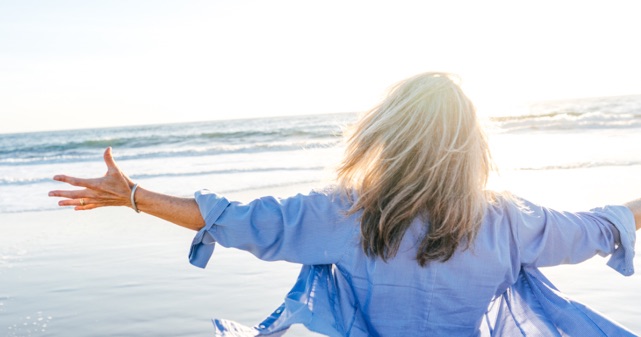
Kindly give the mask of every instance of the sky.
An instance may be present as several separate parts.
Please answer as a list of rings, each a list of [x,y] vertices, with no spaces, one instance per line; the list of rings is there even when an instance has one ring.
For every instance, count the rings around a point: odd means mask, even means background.
[[[0,0],[0,133],[180,122],[304,114],[363,111],[376,104],[389,86],[402,79],[424,71],[445,71],[460,74],[462,85],[482,113],[499,114],[517,104],[534,101],[584,97],[641,94],[641,20],[637,19],[641,6],[632,1],[398,1],[325,1],[281,0],[262,1],[126,0],[98,1]]]

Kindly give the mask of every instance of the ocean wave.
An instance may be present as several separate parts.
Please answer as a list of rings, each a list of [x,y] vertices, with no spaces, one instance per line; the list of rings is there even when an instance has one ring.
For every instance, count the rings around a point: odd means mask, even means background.
[[[585,169],[587,168],[610,167],[615,167],[636,166],[641,165],[641,161],[602,161],[598,162],[594,161],[587,162],[572,163],[556,165],[547,165],[535,167],[529,167],[513,168],[514,170],[525,171],[534,171],[557,170]]]
[[[177,147],[166,144],[162,146],[152,146],[135,149],[128,147],[120,147],[118,157],[120,161],[157,158],[171,158],[205,156],[248,153],[293,151],[303,149],[329,148],[339,144],[339,139],[321,139],[316,141],[306,140],[289,142],[285,141],[278,141],[254,143],[221,144],[182,146]],[[105,143],[92,149],[86,149],[82,151],[54,151],[38,154],[33,152],[23,156],[18,153],[11,153],[4,156],[0,155],[0,165],[8,166],[25,165],[35,165],[61,163],[72,163],[102,160],[102,150],[109,146],[117,147],[109,143]]]
[[[527,106],[528,113],[524,114],[490,117],[490,121],[501,130],[505,132],[516,132],[537,130],[550,131],[560,130],[601,129],[618,129],[641,128],[641,96],[636,95],[632,96],[606,97],[535,103]]]
[[[22,148],[21,144],[15,144],[16,140],[20,139],[33,141],[24,144],[27,149],[31,143],[45,146],[54,141],[54,147],[95,147],[111,143],[134,147],[162,143],[195,139],[236,139],[271,138],[277,139],[302,136],[307,137],[332,137],[337,136],[340,130],[337,123],[330,118],[326,120],[319,119],[317,123],[300,116],[294,117],[290,120],[278,119],[261,119],[241,121],[223,121],[199,123],[134,126],[128,126],[117,128],[70,130],[1,135],[7,138],[8,143],[0,142],[0,152],[11,143]],[[46,138],[47,142],[38,142]]]
[[[141,174],[135,174],[130,177],[133,179],[144,179],[166,177],[176,177],[199,176],[204,175],[227,174],[250,173],[279,172],[277,171],[319,171],[325,168],[321,166],[316,166],[312,167],[268,167],[244,169],[229,169],[211,170],[191,172],[176,172],[154,173],[149,174],[145,173]]]
[[[340,136],[340,124],[353,118],[352,114],[338,114],[334,115],[302,116],[295,117],[177,124],[136,126],[113,128],[58,131],[23,134],[0,135],[0,165],[45,164],[59,162],[79,162],[99,159],[103,149],[110,146],[119,149],[129,159],[154,156],[160,157],[210,155],[240,152],[283,151],[301,148],[321,147],[337,143]]]
[[[53,181],[52,177],[50,176],[51,177],[27,178],[2,177],[0,177],[0,186],[15,185],[24,185],[39,184]]]
[[[271,172],[288,171],[292,172],[297,171],[322,171],[326,167],[318,166],[309,166],[305,167],[263,167],[236,169],[224,169],[197,171],[177,172],[138,173],[130,175],[130,178],[137,180],[140,179],[146,179],[161,178],[165,177],[169,178],[178,177],[187,177],[209,175],[238,174],[253,173],[260,173]],[[48,176],[49,177],[32,177],[26,178],[4,177],[0,177],[0,186],[8,186],[40,184],[53,182],[52,177]]]
[[[635,128],[641,128],[641,114],[632,113],[618,114],[612,114],[601,112],[558,111],[542,114],[537,114],[516,116],[493,117],[489,120],[501,130],[511,132],[520,131],[543,130],[547,131],[558,130],[583,129],[612,129]]]

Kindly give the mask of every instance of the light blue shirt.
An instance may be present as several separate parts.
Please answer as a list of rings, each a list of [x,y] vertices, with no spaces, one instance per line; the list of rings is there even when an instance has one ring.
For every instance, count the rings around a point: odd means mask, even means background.
[[[279,335],[293,323],[301,323],[311,330],[330,336],[632,336],[635,335],[558,292],[536,268],[583,261],[595,255],[612,255],[608,264],[623,275],[633,274],[635,227],[632,213],[625,206],[608,206],[578,213],[561,212],[539,206],[524,200],[521,206],[505,201],[489,206],[471,249],[457,251],[448,262],[431,262],[421,268],[415,259],[417,245],[424,233],[425,225],[417,218],[405,234],[397,255],[386,262],[365,255],[360,243],[359,213],[346,217],[350,203],[333,192],[314,192],[283,199],[266,197],[244,204],[233,202],[205,190],[196,193],[196,200],[207,225],[196,234],[190,253],[190,263],[204,268],[213,252],[215,243],[248,251],[263,260],[283,260],[303,264],[300,276],[282,306],[255,328],[248,328],[230,321],[214,319],[217,336]]]

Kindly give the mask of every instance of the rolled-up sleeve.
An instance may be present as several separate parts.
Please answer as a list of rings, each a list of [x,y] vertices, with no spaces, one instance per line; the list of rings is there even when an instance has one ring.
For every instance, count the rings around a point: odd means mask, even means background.
[[[609,206],[593,209],[588,212],[560,212],[525,201],[517,210],[511,210],[511,221],[519,248],[520,260],[523,265],[538,267],[578,263],[588,259],[597,254],[603,256],[612,255],[607,264],[625,276],[630,275],[634,272],[633,265],[635,238],[635,227],[633,215],[627,207],[621,206]]]
[[[192,265],[202,268],[205,268],[214,250],[216,241],[212,233],[216,230],[214,223],[226,209],[230,203],[226,198],[217,195],[206,190],[195,192],[195,198],[202,216],[205,221],[205,226],[199,230],[193,240],[189,254],[189,260]]]
[[[233,247],[247,251],[264,260],[282,260],[305,264],[327,264],[337,262],[345,251],[348,243],[352,241],[357,227],[345,214],[344,206],[339,196],[316,192],[305,195],[298,195],[288,198],[263,197],[246,204],[230,201],[211,192],[204,190],[196,193],[195,198],[206,224],[195,236],[190,252],[190,261],[193,265],[204,268],[213,252],[216,242],[225,247]]]

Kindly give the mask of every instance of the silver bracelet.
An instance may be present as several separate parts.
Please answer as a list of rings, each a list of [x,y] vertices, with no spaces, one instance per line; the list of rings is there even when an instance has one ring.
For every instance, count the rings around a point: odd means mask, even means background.
[[[133,210],[137,212],[138,213],[140,213],[140,210],[138,209],[134,198],[135,192],[138,186],[137,182],[132,188],[130,198]]]

